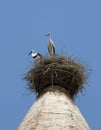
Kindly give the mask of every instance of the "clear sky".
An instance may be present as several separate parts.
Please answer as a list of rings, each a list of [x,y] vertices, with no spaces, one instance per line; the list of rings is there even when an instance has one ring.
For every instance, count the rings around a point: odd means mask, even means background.
[[[0,84],[1,82],[0,89],[1,87],[0,94],[0,130],[16,130],[20,123],[31,106],[35,100],[35,94],[30,94],[30,92],[26,90],[26,82],[22,80],[23,76],[29,69],[32,66],[33,60],[28,54],[30,50],[34,49],[42,54],[48,54],[47,47],[47,39],[45,36],[46,33],[50,31],[52,35],[52,38],[55,44],[56,51],[61,53],[67,55],[74,57],[78,57],[85,65],[89,66],[92,70],[88,83],[85,87],[84,94],[79,94],[77,100],[76,98],[76,103],[89,125],[92,130],[101,130],[101,84],[101,58],[100,60],[101,54],[101,16],[101,3],[96,0],[35,0],[1,0],[0,3],[0,61]]]

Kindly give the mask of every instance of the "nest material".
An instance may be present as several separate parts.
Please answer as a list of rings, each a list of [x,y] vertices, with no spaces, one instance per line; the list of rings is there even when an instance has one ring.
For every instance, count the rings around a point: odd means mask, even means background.
[[[28,71],[24,78],[27,82],[28,80],[28,86],[30,90],[38,93],[39,96],[44,90],[45,89],[49,87],[49,86],[53,86],[54,87],[56,85],[60,86],[66,90],[69,94],[72,99],[76,96],[78,92],[83,90],[84,86],[85,83],[87,78],[87,74],[86,71],[85,66],[78,62],[70,58],[71,57],[61,56],[57,55],[52,57],[44,56],[41,62],[39,63],[36,62],[32,68]]]

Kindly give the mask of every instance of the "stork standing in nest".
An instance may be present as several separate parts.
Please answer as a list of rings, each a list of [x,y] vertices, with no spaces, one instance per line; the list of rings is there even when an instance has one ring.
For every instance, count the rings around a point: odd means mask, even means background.
[[[42,55],[41,54],[36,52],[33,50],[28,54],[31,55],[33,59],[35,59],[36,64],[37,63],[40,63],[42,60]]]
[[[50,56],[54,56],[55,55],[55,51],[54,42],[52,41],[50,32],[49,32],[45,35],[48,36],[48,50],[50,54]]]

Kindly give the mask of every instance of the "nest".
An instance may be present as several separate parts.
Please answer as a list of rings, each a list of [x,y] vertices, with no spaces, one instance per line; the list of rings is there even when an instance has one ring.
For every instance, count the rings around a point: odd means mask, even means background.
[[[58,86],[57,85],[66,90],[69,94],[72,99],[77,95],[77,93],[82,91],[86,82],[87,76],[88,78],[87,74],[86,67],[79,62],[72,59],[70,57],[62,56],[57,55],[52,57],[44,56],[41,62],[40,63],[36,61],[34,65],[32,67],[26,74],[24,78],[27,82],[28,80],[28,86],[30,90],[38,93],[38,96],[46,89],[50,86],[54,89],[54,86]]]

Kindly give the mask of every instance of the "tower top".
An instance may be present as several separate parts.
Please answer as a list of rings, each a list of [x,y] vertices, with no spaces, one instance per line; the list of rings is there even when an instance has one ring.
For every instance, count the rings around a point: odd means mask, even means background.
[[[45,94],[38,99],[36,101],[32,106],[31,108],[21,123],[18,128],[18,130],[90,130],[90,129],[87,123],[81,114],[79,110],[72,100],[65,94],[64,93],[64,92],[49,91],[45,93],[43,93]]]
[[[86,67],[82,64],[80,62],[76,61],[70,57],[63,56],[59,55],[55,55],[54,57],[43,56],[41,63],[36,64],[32,66],[32,67],[27,73],[24,78],[28,83],[29,89],[37,93],[38,95],[38,97],[43,93],[50,89],[54,89],[53,85],[54,86],[57,86],[55,85],[61,86],[61,90],[59,87],[59,91],[61,91],[63,89],[67,91],[72,99],[76,96],[79,91],[82,91],[83,88],[87,78],[87,72]],[[50,86],[52,87],[49,88],[49,86]]]

